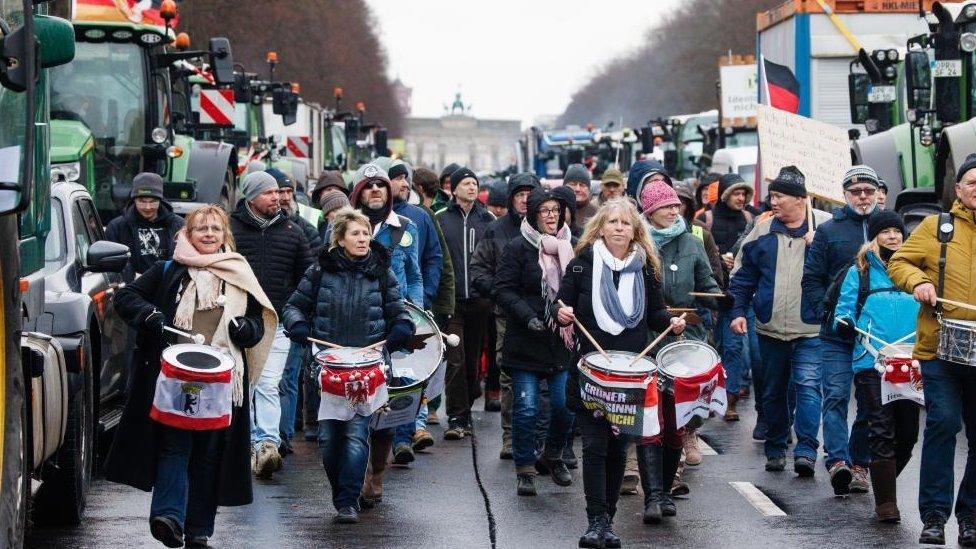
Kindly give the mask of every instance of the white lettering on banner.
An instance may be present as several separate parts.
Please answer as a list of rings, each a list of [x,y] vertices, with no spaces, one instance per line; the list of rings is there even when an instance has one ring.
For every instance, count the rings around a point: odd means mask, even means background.
[[[771,181],[783,166],[794,165],[804,174],[808,194],[836,203],[844,203],[842,183],[844,174],[851,166],[850,143],[845,129],[764,105],[757,106],[761,162],[764,181]]]
[[[757,64],[720,66],[721,105],[723,118],[748,118],[756,116],[757,96]]]

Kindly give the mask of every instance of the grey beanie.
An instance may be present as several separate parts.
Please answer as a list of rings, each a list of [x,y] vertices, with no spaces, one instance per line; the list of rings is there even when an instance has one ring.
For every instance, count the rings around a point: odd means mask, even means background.
[[[164,184],[160,175],[152,172],[143,172],[138,174],[134,177],[132,187],[130,193],[130,198],[137,198],[141,197],[152,198],[160,200],[164,199],[163,190]]]
[[[583,164],[577,164],[570,164],[567,168],[563,178],[563,185],[567,184],[571,182],[580,182],[590,186],[591,180],[591,176],[589,172]]]
[[[850,186],[857,183],[869,183],[875,187],[879,187],[879,179],[875,170],[867,165],[856,165],[848,169],[844,176],[842,185],[845,190]]]
[[[342,207],[350,206],[350,202],[344,193],[340,192],[329,192],[322,195],[320,202],[320,208],[324,216],[326,216],[331,212]]]
[[[266,172],[263,171],[259,172],[254,172],[247,174],[243,180],[241,185],[244,198],[248,201],[252,201],[259,195],[269,189],[278,189],[278,184],[274,176]]]
[[[251,160],[247,165],[245,171],[247,173],[251,173],[257,171],[265,171],[268,167],[266,163],[260,160]]]

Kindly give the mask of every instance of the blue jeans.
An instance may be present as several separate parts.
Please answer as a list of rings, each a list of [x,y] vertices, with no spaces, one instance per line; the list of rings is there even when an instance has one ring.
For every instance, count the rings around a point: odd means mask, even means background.
[[[370,416],[356,415],[348,421],[334,420],[319,420],[318,442],[323,464],[330,483],[333,504],[337,510],[346,507],[352,506],[358,508],[358,501],[365,477],[369,452],[368,441]]]
[[[414,422],[397,426],[394,431],[393,448],[395,449],[398,445],[405,444],[412,445],[412,439],[417,429],[426,429],[428,413],[428,405],[424,400],[419,408]]]
[[[867,428],[866,411],[859,407],[848,439],[848,413],[853,377],[852,361],[853,357],[853,344],[847,343],[821,337],[822,376],[823,382],[823,428],[824,448],[827,454],[824,464],[828,469],[837,461],[864,466],[869,466],[871,459],[867,439]]]
[[[791,341],[786,341],[759,334],[759,341],[762,351],[763,401],[764,417],[768,428],[764,446],[767,459],[785,457],[787,450],[787,437],[790,425],[790,415],[788,401],[791,378],[796,390],[796,411],[793,424],[797,439],[794,456],[816,459],[819,443],[817,437],[820,423],[822,402],[822,387],[820,369],[820,341],[818,337],[799,338]]]
[[[280,445],[280,436],[281,404],[279,392],[279,386],[286,364],[291,342],[284,334],[283,326],[278,324],[272,346],[259,379],[251,391],[252,404],[251,409],[251,439],[252,445],[257,446],[266,441],[272,442],[276,447]]]
[[[956,439],[961,427],[965,425],[969,448],[964,475],[958,491],[955,509],[957,519],[974,516],[976,505],[976,416],[976,373],[973,368],[936,359],[921,362],[921,368],[926,406],[926,416],[921,455],[918,506],[922,520],[936,514],[948,519],[952,508],[954,485],[954,459]]]
[[[223,450],[225,431],[192,431],[160,426],[157,471],[151,499],[150,517],[168,517],[178,522],[188,536],[213,536],[217,506],[217,473]]]
[[[510,369],[513,391],[512,432],[513,456],[518,473],[532,473],[537,456],[537,423],[540,406],[540,382],[546,380],[549,387],[549,401],[551,417],[547,432],[545,452],[547,457],[553,460],[560,459],[572,427],[573,413],[566,407],[566,385],[569,371],[565,370],[548,375],[524,370]]]
[[[308,353],[308,347],[291,341],[282,376],[278,386],[281,406],[281,416],[279,424],[279,430],[283,440],[290,440],[294,435],[299,386],[299,380],[302,368],[302,364]]]
[[[740,383],[743,377],[742,366],[744,336],[733,333],[730,327],[733,317],[730,310],[718,312],[718,324],[715,331],[716,342],[720,349],[722,362],[726,375],[726,389],[729,394],[737,394],[740,389]]]

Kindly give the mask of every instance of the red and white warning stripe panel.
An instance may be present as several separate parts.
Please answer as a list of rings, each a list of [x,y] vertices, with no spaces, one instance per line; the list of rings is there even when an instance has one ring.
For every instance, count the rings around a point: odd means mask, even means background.
[[[287,146],[288,156],[299,158],[308,158],[310,155],[310,137],[306,136],[288,136],[286,146]]]
[[[228,90],[221,89],[217,90],[201,90],[200,95],[200,123],[227,126],[233,125],[235,107],[234,94],[233,90]]]

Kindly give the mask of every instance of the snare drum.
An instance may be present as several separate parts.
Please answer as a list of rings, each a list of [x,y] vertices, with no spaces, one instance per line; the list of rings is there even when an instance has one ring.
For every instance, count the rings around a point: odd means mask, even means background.
[[[315,356],[315,361],[320,365],[319,382],[321,393],[318,420],[349,420],[355,415],[369,416],[388,401],[387,384],[383,356],[379,351],[348,348],[320,350]]]
[[[392,378],[389,383],[390,399],[400,394],[411,392],[422,386],[434,385],[432,379],[436,372],[440,377],[440,386],[443,387],[443,368],[445,348],[444,339],[433,318],[414,304],[406,302],[405,307],[416,329],[415,336],[423,337],[424,347],[415,350],[394,352],[391,357],[392,369]],[[437,390],[437,394],[424,394],[431,399],[442,391],[434,386],[430,388]]]
[[[171,427],[188,430],[213,430],[227,427],[231,424],[233,359],[226,353],[210,345],[187,344],[176,344],[163,349],[150,417],[158,422]]]
[[[643,437],[653,437],[660,432],[659,404],[655,380],[656,365],[653,360],[643,357],[635,361],[636,353],[617,351],[607,351],[608,359],[598,352],[592,352],[582,357],[578,364],[580,398],[584,407],[600,414],[611,424],[625,434]]]
[[[939,317],[940,327],[937,355],[939,359],[969,366],[976,366],[976,322],[972,321],[945,318]]]
[[[716,350],[703,342],[691,340],[682,340],[665,346],[657,353],[659,388],[667,427],[679,429],[693,421],[690,426],[697,427],[708,417],[711,411],[724,414],[727,405],[724,386],[725,378],[720,357]]]
[[[638,354],[621,351],[606,351],[610,361],[599,352],[595,351],[582,357],[580,363],[592,370],[609,375],[628,377],[645,378],[653,374],[658,369],[653,360],[643,357],[634,364],[634,359]]]

